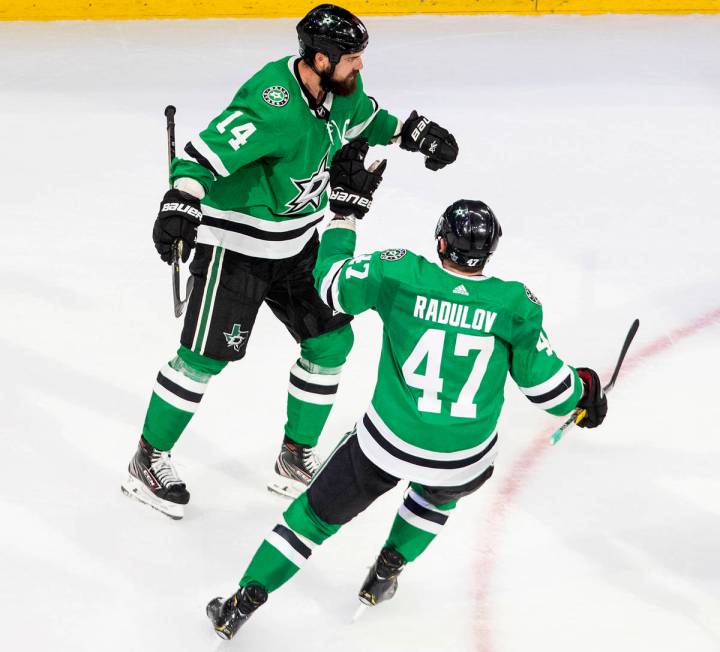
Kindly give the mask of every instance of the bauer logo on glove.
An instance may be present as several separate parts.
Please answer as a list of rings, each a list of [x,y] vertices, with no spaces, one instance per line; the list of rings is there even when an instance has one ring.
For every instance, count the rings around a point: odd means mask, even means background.
[[[382,175],[386,166],[386,160],[372,165],[370,169],[365,169],[365,160],[369,147],[367,140],[363,139],[358,139],[347,144],[339,150],[333,159],[330,169],[330,183],[332,190],[329,196],[330,209],[334,214],[344,216],[353,215],[359,219],[363,217],[371,207],[373,194],[382,180]]]
[[[459,148],[455,139],[447,130],[423,116],[418,115],[416,111],[412,112],[403,125],[400,135],[400,148],[410,151],[418,151],[425,155],[425,167],[432,170],[438,170],[455,161],[459,152]]]

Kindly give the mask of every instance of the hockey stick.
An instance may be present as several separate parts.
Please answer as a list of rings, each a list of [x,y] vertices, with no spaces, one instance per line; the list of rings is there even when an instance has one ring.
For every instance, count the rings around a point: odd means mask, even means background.
[[[180,262],[182,258],[183,248],[183,244],[182,240],[176,240],[173,245],[173,253],[171,265],[172,269],[172,286],[175,318],[179,318],[183,313],[193,287],[194,279],[191,274],[187,281],[185,299],[181,299],[180,292]],[[168,166],[170,167],[175,156],[175,124],[174,119],[176,108],[169,104],[165,109],[168,149]]]
[[[627,334],[610,381],[602,388],[605,393],[609,392],[614,386],[618,376],[621,367],[628,350],[639,328],[639,319],[635,319],[632,324]],[[574,424],[578,424],[587,414],[586,409],[578,410],[576,409],[564,423],[554,432],[550,438],[550,442],[553,446],[560,441],[569,427]]]

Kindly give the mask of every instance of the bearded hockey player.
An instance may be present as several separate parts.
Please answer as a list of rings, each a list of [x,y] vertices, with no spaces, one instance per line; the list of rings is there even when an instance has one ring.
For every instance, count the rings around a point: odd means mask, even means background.
[[[496,430],[508,372],[531,402],[552,414],[563,415],[578,407],[588,411],[580,426],[594,428],[602,423],[608,407],[597,374],[589,368],[573,368],[562,361],[551,347],[542,326],[543,312],[537,298],[522,284],[482,275],[502,233],[492,210],[481,201],[460,200],[445,209],[435,231],[440,265],[401,248],[355,256],[355,218],[366,213],[383,168],[368,172],[363,165],[368,143],[357,141],[344,147],[335,158],[330,172],[332,188],[330,207],[337,215],[323,234],[314,275],[319,295],[332,310],[354,315],[373,308],[383,321],[384,333],[376,386],[370,406],[325,463],[305,493],[295,500],[259,547],[240,582],[240,589],[228,599],[216,598],[206,606],[217,635],[230,640],[251,614],[299,570],[318,546],[402,479],[410,483],[387,539],[360,590],[360,600],[371,607],[395,595],[398,576],[408,562],[414,561],[440,532],[460,499],[477,490],[491,477],[500,439]]]
[[[124,492],[176,519],[182,517],[190,495],[172,463],[170,452],[198,407],[211,379],[229,363],[244,357],[259,307],[265,302],[300,345],[300,356],[290,369],[285,434],[270,488],[294,497],[304,488],[318,467],[313,450],[329,414],[338,386],[341,370],[353,342],[350,314],[336,314],[317,297],[312,275],[318,248],[317,228],[324,219],[329,162],[343,144],[361,136],[373,144],[399,143],[399,147],[425,155],[425,167],[435,171],[454,161],[459,150],[454,138],[444,129],[413,111],[403,124],[364,93],[360,72],[369,34],[359,18],[337,6],[325,4],[312,9],[297,25],[301,55],[269,63],[242,86],[228,107],[184,147],[184,153],[171,164],[172,189],[164,195],[152,234],[161,259],[170,264],[174,242],[182,241],[183,262],[198,243],[190,269],[194,282],[177,355],[158,372],[137,451],[130,463]]]

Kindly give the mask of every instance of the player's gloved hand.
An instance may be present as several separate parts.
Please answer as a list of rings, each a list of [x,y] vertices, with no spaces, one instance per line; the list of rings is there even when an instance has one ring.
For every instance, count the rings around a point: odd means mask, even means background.
[[[426,168],[433,170],[438,170],[455,161],[459,152],[459,148],[454,137],[445,129],[413,110],[403,125],[400,136],[400,147],[409,151],[418,151],[426,156],[425,163]]]
[[[199,199],[188,193],[175,189],[169,189],[161,202],[160,209],[153,228],[153,238],[156,249],[164,262],[171,264],[173,255],[173,245],[176,240],[182,240],[182,262],[186,262],[189,257],[191,249],[195,246],[197,228],[200,223],[202,216]]]
[[[577,372],[583,383],[584,389],[582,397],[578,402],[577,407],[586,411],[586,416],[576,424],[580,427],[593,428],[599,426],[603,421],[606,415],[608,407],[607,400],[597,373],[593,370],[588,368],[577,368]]]
[[[330,182],[331,190],[329,201],[331,211],[337,215],[347,216],[351,214],[360,219],[367,213],[371,206],[373,194],[381,182],[386,165],[386,160],[372,165],[370,170],[365,168],[365,158],[369,147],[366,139],[358,139],[347,144],[335,154],[330,169]]]

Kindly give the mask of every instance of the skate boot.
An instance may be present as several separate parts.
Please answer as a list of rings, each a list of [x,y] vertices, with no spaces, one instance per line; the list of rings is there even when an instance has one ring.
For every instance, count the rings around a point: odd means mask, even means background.
[[[170,452],[157,450],[141,436],[137,451],[129,463],[127,480],[121,485],[121,489],[124,494],[150,506],[176,520],[181,519],[184,515],[184,507],[189,501],[190,495],[185,485],[180,479],[172,463]]]
[[[251,616],[253,612],[267,600],[268,594],[262,586],[255,584],[251,584],[240,589],[232,596],[226,600],[218,597],[209,602],[206,608],[206,613],[211,621],[218,636],[226,640],[230,640]]]
[[[296,443],[285,436],[279,455],[275,463],[275,474],[273,479],[268,485],[269,490],[291,498],[297,497],[304,491],[319,467],[318,461],[311,447]]]
[[[398,583],[397,578],[405,566],[406,562],[402,555],[390,547],[383,547],[375,564],[371,568],[359,592],[359,599],[364,605],[374,606],[393,597],[397,589]]]

